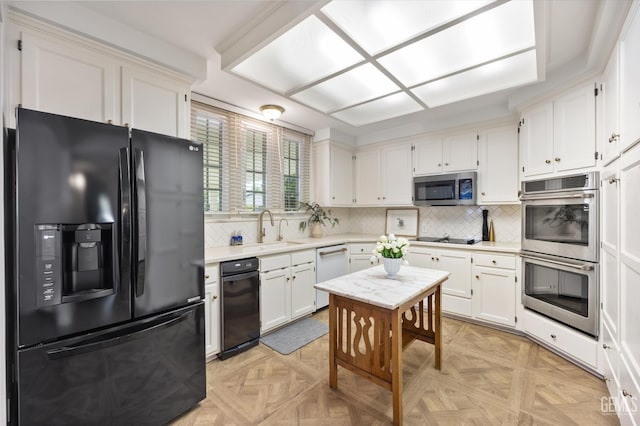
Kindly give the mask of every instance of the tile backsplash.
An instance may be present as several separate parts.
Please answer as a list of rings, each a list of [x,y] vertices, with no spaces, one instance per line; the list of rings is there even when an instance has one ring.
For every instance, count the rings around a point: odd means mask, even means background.
[[[424,236],[441,236],[446,233],[453,237],[482,239],[482,208],[489,209],[489,219],[493,219],[496,238],[497,241],[512,242],[519,242],[521,234],[521,205],[477,206],[419,207],[420,222],[419,233]],[[341,220],[335,228],[323,227],[323,234],[328,235],[352,232],[356,233],[381,234],[385,232],[386,208],[332,208],[333,215]],[[224,218],[207,218],[205,222],[205,248],[228,245],[233,231],[240,231],[245,243],[256,243],[258,234],[258,219],[255,215],[235,217],[231,215]],[[276,241],[280,219],[284,218],[288,223],[282,222],[282,233],[284,240],[309,237],[309,229],[303,232],[298,230],[299,222],[305,219],[305,215],[282,215],[274,214],[274,226],[271,226],[267,215],[264,221],[266,233],[265,241]]]

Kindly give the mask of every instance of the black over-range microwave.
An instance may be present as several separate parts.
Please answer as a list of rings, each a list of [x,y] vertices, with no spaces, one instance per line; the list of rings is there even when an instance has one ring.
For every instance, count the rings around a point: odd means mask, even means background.
[[[464,172],[462,173],[414,177],[414,205],[419,206],[440,206],[463,205],[476,205],[477,179],[477,172]]]

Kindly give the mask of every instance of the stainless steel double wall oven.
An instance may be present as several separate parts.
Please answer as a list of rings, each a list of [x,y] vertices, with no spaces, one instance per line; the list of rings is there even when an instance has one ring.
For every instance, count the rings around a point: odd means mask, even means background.
[[[522,240],[524,279],[522,299],[525,307],[549,317],[595,337],[598,335],[599,265],[599,179],[598,171],[583,174],[522,182]]]

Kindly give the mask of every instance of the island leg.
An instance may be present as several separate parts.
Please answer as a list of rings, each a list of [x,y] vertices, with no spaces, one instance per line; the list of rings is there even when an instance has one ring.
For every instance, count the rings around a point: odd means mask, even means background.
[[[435,354],[435,367],[437,370],[441,370],[441,358],[442,336],[441,311],[441,284],[438,284],[434,295],[435,301],[435,334],[434,338]]]
[[[402,395],[403,391],[402,380],[402,344],[403,340],[402,335],[402,312],[397,308],[391,312],[391,328],[392,336],[391,340],[392,346],[391,350],[392,366],[392,388],[393,410],[393,425],[401,425],[403,416],[402,403]]]
[[[337,321],[336,316],[335,295],[330,293],[329,296],[329,364],[329,383],[331,388],[337,389],[337,364],[335,354],[336,356],[337,342]]]

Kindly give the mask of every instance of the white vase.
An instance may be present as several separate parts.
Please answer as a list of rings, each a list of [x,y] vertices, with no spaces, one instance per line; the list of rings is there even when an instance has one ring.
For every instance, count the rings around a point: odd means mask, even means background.
[[[402,258],[383,258],[383,262],[384,268],[387,273],[387,277],[392,278],[396,276],[399,271],[402,264],[403,260]]]
[[[323,234],[322,231],[321,224],[318,222],[314,222],[311,226],[311,237],[317,238],[321,238]]]

